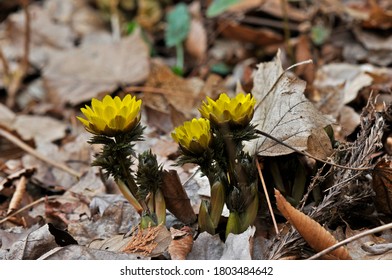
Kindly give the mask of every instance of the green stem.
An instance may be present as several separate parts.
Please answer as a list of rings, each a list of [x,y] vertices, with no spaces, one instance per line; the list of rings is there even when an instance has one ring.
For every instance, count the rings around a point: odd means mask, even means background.
[[[181,42],[176,45],[176,67],[182,71],[183,71],[184,67],[184,49],[182,44]]]

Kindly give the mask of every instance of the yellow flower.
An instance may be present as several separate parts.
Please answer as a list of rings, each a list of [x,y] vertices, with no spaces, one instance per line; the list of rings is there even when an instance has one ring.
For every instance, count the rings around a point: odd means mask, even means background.
[[[190,121],[185,122],[182,126],[177,127],[172,134],[173,139],[180,145],[185,152],[189,152],[192,154],[200,154],[204,152],[208,147],[211,141],[210,123],[209,120],[203,118],[197,119],[194,118]]]
[[[212,100],[211,98],[207,97],[207,104],[205,101],[199,109],[202,117],[209,119],[213,123],[217,125],[223,125],[228,124],[231,126],[238,126],[243,127],[249,124],[249,123],[253,117],[254,112],[254,108],[256,101],[254,97],[250,94],[245,95],[244,93],[240,93],[236,97],[230,98],[226,93],[222,93],[216,101]]]
[[[117,96],[113,99],[110,95],[106,95],[101,102],[93,97],[91,104],[91,107],[86,105],[86,108],[80,109],[86,118],[77,117],[89,132],[98,135],[104,135],[112,137],[122,133],[131,131],[140,121],[140,117],[141,100],[138,100],[130,95],[126,95],[122,100]]]

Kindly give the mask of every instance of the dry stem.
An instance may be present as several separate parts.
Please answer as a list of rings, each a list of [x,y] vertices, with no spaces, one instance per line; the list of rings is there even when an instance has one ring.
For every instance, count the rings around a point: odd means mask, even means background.
[[[8,209],[7,214],[9,214],[13,211],[19,208],[21,202],[24,194],[25,194],[26,190],[26,177],[24,176],[22,176],[19,180],[14,193],[10,202]]]
[[[266,186],[263,175],[262,174],[259,162],[256,159],[256,164],[259,176],[261,180],[263,188],[263,190],[265,194],[268,206],[272,219],[275,231],[277,236],[279,236],[279,231],[275,217],[270,200],[268,194]]]
[[[334,245],[323,250],[309,258],[307,259],[310,260],[314,260],[344,245],[368,235],[377,233],[385,230],[392,229],[392,222],[388,224],[384,225],[368,230],[365,231],[355,235],[335,244]]]
[[[1,136],[13,143],[28,153],[43,161],[72,175],[78,178],[80,178],[82,174],[70,168],[64,164],[53,160],[40,153],[10,133],[0,127],[0,136]]]
[[[18,91],[27,72],[29,64],[30,42],[31,33],[31,29],[30,27],[31,23],[31,19],[28,8],[28,0],[20,0],[21,4],[22,4],[25,16],[25,28],[24,47],[24,51],[22,60],[18,68],[15,72],[11,77],[11,80],[7,89],[7,96],[6,105],[11,109],[15,104],[15,98]]]

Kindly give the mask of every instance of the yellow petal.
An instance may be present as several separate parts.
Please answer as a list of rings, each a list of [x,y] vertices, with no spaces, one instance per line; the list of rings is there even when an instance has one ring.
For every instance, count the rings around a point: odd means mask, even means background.
[[[87,120],[81,117],[77,116],[77,118],[81,123],[82,121],[82,123],[85,127],[89,127],[90,122]]]
[[[108,106],[104,108],[104,113],[102,117],[103,117],[104,121],[108,124],[110,123],[115,116],[116,111],[114,107],[110,106]]]
[[[122,105],[122,101],[121,100],[117,95],[114,99],[115,109],[116,107],[117,111],[121,109]]]
[[[103,100],[102,102],[103,106],[103,107],[112,106],[110,107],[115,107],[115,103],[111,96],[110,95],[106,95]]]
[[[97,132],[98,131],[104,131],[104,130],[107,125],[105,121],[102,118],[95,116],[90,117],[92,118],[91,122],[95,127]]]
[[[122,101],[122,102],[124,106],[130,103],[130,102],[132,98],[133,97],[129,94],[125,95]]]
[[[111,128],[118,131],[122,131],[125,128],[126,124],[126,119],[121,116],[117,115],[110,121],[109,126]]]

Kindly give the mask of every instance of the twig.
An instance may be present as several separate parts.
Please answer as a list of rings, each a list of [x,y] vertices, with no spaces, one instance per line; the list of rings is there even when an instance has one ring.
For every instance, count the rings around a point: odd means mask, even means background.
[[[0,49],[0,60],[3,66],[3,75],[5,76],[6,82],[6,87],[8,83],[8,81],[6,80],[10,79],[10,68],[7,60],[6,59],[4,54],[1,48]]]
[[[168,95],[178,95],[178,93],[174,91],[161,88],[145,86],[130,86],[124,89],[124,91],[125,93],[136,92],[134,91],[147,92],[159,94]]]
[[[5,219],[0,220],[0,224],[1,224],[7,221],[14,216],[32,207],[33,206],[45,201],[45,200],[50,199],[54,199],[62,197],[63,196],[57,195],[53,195],[55,196],[46,197],[42,197],[39,199],[23,207],[16,211],[4,218]]]
[[[269,197],[266,186],[261,170],[258,160],[256,160],[256,164],[259,175],[260,178],[262,183],[264,194],[265,194],[268,206],[272,219],[275,231],[277,236],[279,236],[279,231],[275,217]]]
[[[309,258],[307,259],[310,260],[314,260],[344,245],[368,235],[380,232],[385,230],[392,229],[392,222],[388,224],[384,225],[368,230],[365,231],[353,236],[346,239],[340,242],[339,242],[332,246],[323,250]]]
[[[265,132],[258,130],[256,130],[257,133],[262,135],[273,140],[278,143],[300,154],[311,158],[329,165],[340,168],[344,169],[360,171],[368,171],[373,169],[373,167],[350,167],[341,165],[321,159],[303,151],[301,151],[287,144],[273,136]]]
[[[114,42],[118,42],[121,38],[121,32],[119,15],[118,8],[119,1],[117,0],[110,0],[110,7],[111,19],[110,17],[112,32],[112,38]]]
[[[20,0],[21,4],[22,4],[25,16],[25,23],[24,50],[23,57],[21,62],[18,68],[13,74],[8,88],[7,89],[7,96],[6,105],[11,109],[15,104],[15,97],[27,72],[29,64],[30,40],[30,23],[31,19],[28,8],[28,0]]]
[[[0,127],[0,136],[1,136],[13,143],[25,151],[39,159],[47,163],[68,173],[78,178],[79,179],[80,178],[82,174],[70,168],[64,164],[60,162],[55,161],[45,156],[29,146],[19,139],[10,133]]]
[[[287,7],[287,0],[280,0],[283,17],[283,22],[284,38],[288,53],[292,62],[294,62],[294,55],[292,47],[290,43],[291,32],[290,31],[288,14]]]
[[[26,190],[26,177],[24,176],[22,176],[19,180],[14,193],[10,202],[8,209],[7,214],[9,214],[13,211],[19,208],[21,202]]]

